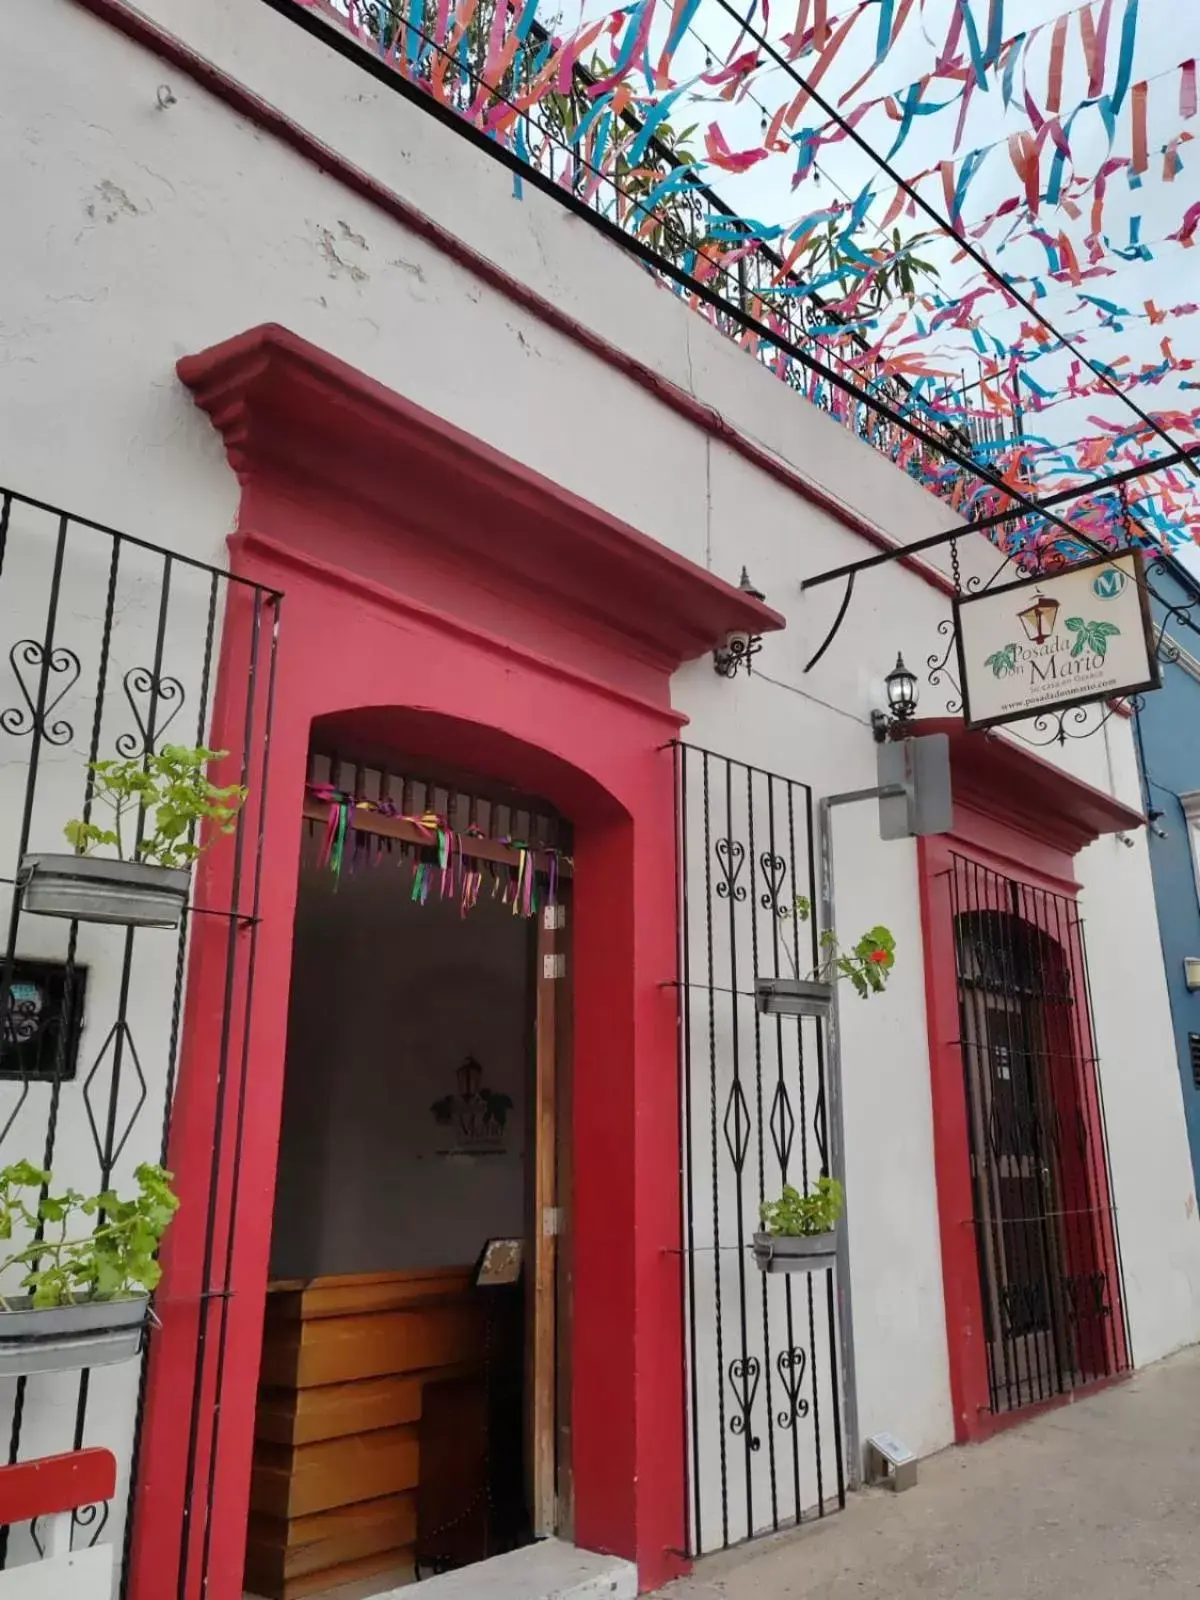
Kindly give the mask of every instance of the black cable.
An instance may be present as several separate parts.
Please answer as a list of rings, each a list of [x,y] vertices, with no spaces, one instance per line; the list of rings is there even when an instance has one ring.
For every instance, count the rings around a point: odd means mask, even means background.
[[[894,183],[944,232],[954,239],[965,253],[996,283],[1056,338],[1133,411],[1136,416],[1174,450],[1179,447],[1175,438],[1119,388],[1103,369],[1056,329],[1037,308],[1036,304],[1011,285],[979,249],[933,207],[857,131],[796,69],[728,0],[716,1],[750,37],[776,61],[811,98],[875,164]],[[1189,459],[1188,466],[1193,475],[1200,477],[1200,466]]]
[[[363,48],[353,36],[327,24],[297,0],[261,0],[265,4],[324,43],[588,223],[619,246],[722,313],[745,330],[751,332],[985,484],[1003,493],[1016,503],[1010,517],[1036,515],[1099,556],[1112,555],[1109,550],[1007,482],[997,472],[921,428],[867,389],[861,388],[818,359],[628,233],[449,106],[442,103],[379,56]],[[514,109],[519,108],[468,68],[471,80]],[[413,23],[402,23],[443,55],[456,59]],[[584,160],[583,164],[624,196],[612,178]],[[649,216],[657,215],[638,200],[625,196],[639,211]],[[572,148],[554,140],[577,160],[582,160]],[[758,299],[766,300],[768,291],[753,291]],[[718,270],[728,279],[728,269],[717,263]],[[969,522],[960,532],[973,531]]]
[[[743,327],[897,426],[975,478],[1007,495],[1021,509],[1010,512],[1011,521],[1022,514],[1037,516],[1098,556],[1111,557],[1114,552],[1004,480],[997,472],[924,431],[867,390],[860,389],[830,367],[737,306],[628,233],[511,150],[398,71],[390,62],[364,48],[354,36],[327,24],[298,0],[261,0],[265,4],[368,73],[439,122],[580,217],[628,253],[669,278]],[[468,67],[470,79],[522,116],[530,116]],[[457,65],[457,59],[416,25],[406,21],[400,24]],[[613,179],[586,161],[582,163],[623,195]],[[655,216],[641,201],[625,196],[644,215]],[[1154,598],[1160,598],[1143,577],[1142,584]],[[959,531],[964,535],[974,530],[969,522]],[[555,139],[579,161],[573,148]],[[728,270],[718,263],[718,270],[728,277]],[[1187,623],[1200,634],[1200,624]],[[543,128],[547,140],[555,137]],[[766,291],[754,291],[760,300]]]

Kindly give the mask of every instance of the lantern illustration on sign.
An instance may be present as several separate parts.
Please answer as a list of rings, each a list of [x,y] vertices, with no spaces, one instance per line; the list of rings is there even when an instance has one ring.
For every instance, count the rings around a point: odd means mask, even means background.
[[[1044,643],[1053,631],[1055,622],[1060,606],[1058,601],[1045,597],[1039,593],[1030,605],[1016,614],[1030,640],[1038,644]]]

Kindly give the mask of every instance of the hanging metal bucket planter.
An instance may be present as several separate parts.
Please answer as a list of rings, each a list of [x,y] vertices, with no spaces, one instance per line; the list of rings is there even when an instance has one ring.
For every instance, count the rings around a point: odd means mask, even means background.
[[[190,888],[190,870],[152,864],[62,853],[26,855],[22,861],[20,875],[23,909],[36,914],[96,923],[168,928],[178,927]]]
[[[144,1328],[149,1316],[149,1298],[145,1294],[118,1300],[95,1300],[60,1306],[34,1308],[28,1296],[6,1296],[7,1310],[0,1309],[0,1378],[48,1372],[79,1370],[121,1362],[135,1357],[140,1352]]]
[[[795,1236],[778,1235],[761,1232],[755,1233],[753,1242],[755,1263],[762,1272],[774,1273],[817,1272],[833,1266],[836,1259],[837,1236],[836,1229],[819,1234]]]
[[[756,979],[755,990],[757,1010],[761,1013],[771,1015],[828,1017],[831,1011],[834,991],[832,983],[811,978],[761,977]]]

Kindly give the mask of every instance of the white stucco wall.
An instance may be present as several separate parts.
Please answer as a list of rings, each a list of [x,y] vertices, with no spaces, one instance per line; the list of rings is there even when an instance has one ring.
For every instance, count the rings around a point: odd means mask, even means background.
[[[895,564],[863,576],[842,637],[809,677],[801,671],[841,598],[832,588],[800,594],[801,578],[868,552],[863,541],[411,233],[68,0],[47,0],[5,18],[0,74],[0,199],[8,218],[0,325],[0,482],[206,560],[221,562],[238,497],[219,439],[173,375],[176,359],[263,321],[279,322],[729,580],[745,565],[790,625],[762,649],[753,679],[722,683],[704,660],[681,671],[674,690],[695,742],[807,782],[821,795],[875,782],[868,709],[899,648],[915,668],[938,646],[946,596]],[[528,188],[518,200],[506,172],[263,7],[234,0],[148,0],[144,9],[200,52],[541,294],[720,413],[730,424],[904,541],[950,525],[946,509],[833,421],[806,405],[589,229]],[[886,998],[844,1008],[845,1088],[861,1430],[890,1429],[923,1453],[951,1440],[914,847],[878,842],[871,806],[837,818],[839,915],[846,928],[883,920],[896,932],[901,960]],[[1200,1334],[1200,1244],[1145,851],[1102,840],[1081,861],[1102,1070],[1135,1355],[1146,1362]],[[1129,728],[1113,719],[1105,737],[1045,753],[1091,783],[1138,803]],[[64,1448],[71,1400],[65,1389],[30,1414],[29,1448]],[[129,1404],[118,1377],[104,1387],[95,1435]],[[977,538],[963,552],[965,570],[991,571],[991,549]],[[64,1148],[83,1135],[78,1103],[64,1105]],[[160,110],[155,90],[166,82],[176,102]]]

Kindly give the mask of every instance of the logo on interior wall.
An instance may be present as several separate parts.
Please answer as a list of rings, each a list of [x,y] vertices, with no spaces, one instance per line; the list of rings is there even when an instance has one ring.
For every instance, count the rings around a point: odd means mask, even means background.
[[[506,1094],[489,1089],[483,1082],[483,1069],[474,1058],[468,1057],[456,1071],[457,1091],[435,1101],[430,1108],[436,1123],[447,1131],[447,1142],[436,1151],[440,1155],[471,1155],[504,1154],[506,1149],[508,1116],[514,1101]]]

